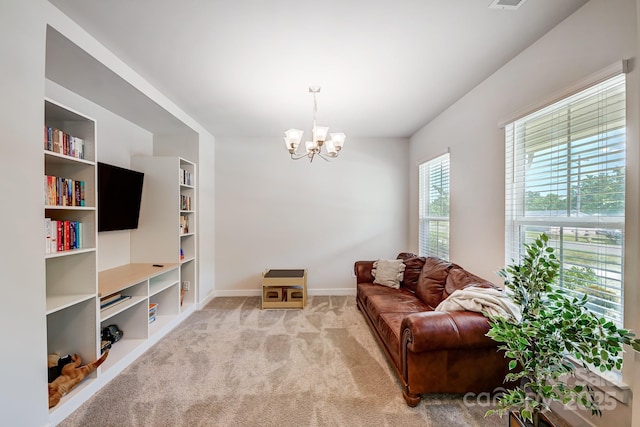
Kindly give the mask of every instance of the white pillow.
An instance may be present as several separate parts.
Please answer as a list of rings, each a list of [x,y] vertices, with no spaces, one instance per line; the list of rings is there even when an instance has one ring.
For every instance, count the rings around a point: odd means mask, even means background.
[[[405,265],[401,259],[390,260],[379,259],[373,263],[372,275],[374,278],[374,283],[385,286],[397,289],[400,287],[400,281],[402,281],[405,269]]]

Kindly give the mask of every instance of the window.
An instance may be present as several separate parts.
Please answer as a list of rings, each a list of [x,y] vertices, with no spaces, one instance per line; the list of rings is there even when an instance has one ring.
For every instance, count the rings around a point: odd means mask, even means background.
[[[620,74],[507,125],[505,129],[506,145],[506,263],[521,259],[524,243],[529,243],[542,232],[546,233],[561,263],[561,273],[556,285],[575,296],[589,295],[588,308],[622,326],[625,180],[625,75]]]
[[[449,154],[447,153],[432,160],[419,165],[419,255],[438,257],[445,259],[449,259]]]

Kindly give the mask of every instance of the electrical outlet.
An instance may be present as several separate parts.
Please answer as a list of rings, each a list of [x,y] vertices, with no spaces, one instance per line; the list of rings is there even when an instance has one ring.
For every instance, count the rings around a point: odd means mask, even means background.
[[[190,281],[183,281],[182,284],[182,289],[186,291],[189,291],[190,287]]]

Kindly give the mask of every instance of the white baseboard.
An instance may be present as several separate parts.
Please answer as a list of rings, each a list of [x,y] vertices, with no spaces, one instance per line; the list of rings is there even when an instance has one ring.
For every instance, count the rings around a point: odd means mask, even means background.
[[[307,293],[311,296],[356,296],[356,288],[331,288],[329,289],[308,289]]]
[[[356,288],[340,288],[318,289],[308,289],[307,293],[310,296],[344,296],[342,295],[351,296],[356,296]],[[251,296],[261,296],[261,289],[241,289],[239,290],[221,290],[212,292],[215,296],[211,298],[220,297],[233,297],[242,296],[246,297]]]
[[[197,310],[201,310],[203,308],[216,297],[216,295],[215,291],[212,291],[201,301],[197,303],[196,308]]]

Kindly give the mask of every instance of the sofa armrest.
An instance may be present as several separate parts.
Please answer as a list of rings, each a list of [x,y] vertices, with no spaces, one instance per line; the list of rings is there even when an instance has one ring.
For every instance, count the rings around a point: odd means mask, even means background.
[[[374,261],[356,261],[354,265],[354,270],[356,277],[356,283],[371,283],[375,280],[371,273],[373,266]]]
[[[403,320],[401,325],[402,339],[402,349],[417,353],[428,351],[446,350],[472,348],[498,347],[496,342],[486,335],[490,328],[488,319],[480,313],[464,311],[441,312],[437,310],[408,314]]]

